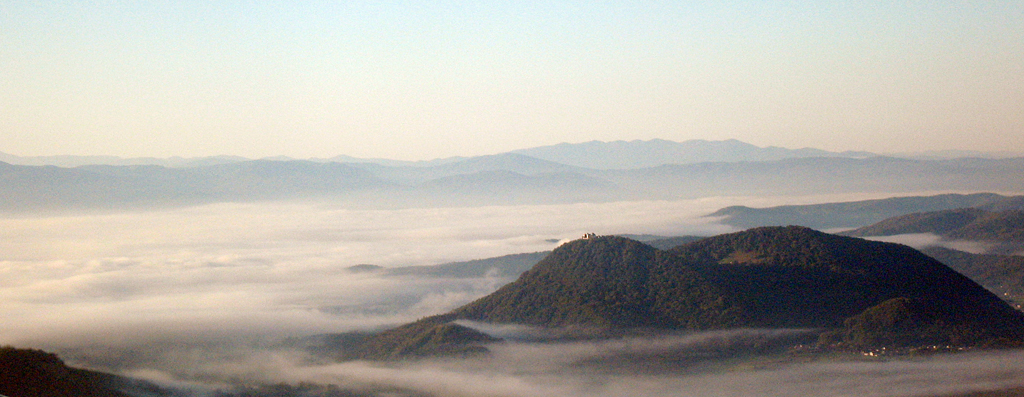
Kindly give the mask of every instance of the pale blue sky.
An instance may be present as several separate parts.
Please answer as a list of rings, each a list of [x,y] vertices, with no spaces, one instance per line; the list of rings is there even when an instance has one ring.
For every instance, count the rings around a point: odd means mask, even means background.
[[[390,2],[384,5],[349,2],[61,1],[6,1],[0,3],[0,151],[21,155],[92,154],[165,157],[214,155],[328,157],[341,154],[411,160],[491,153],[562,142],[646,139],[738,139],[759,145],[884,152],[951,149],[1020,150],[1024,140],[1024,1],[799,2],[795,1],[721,2]]]

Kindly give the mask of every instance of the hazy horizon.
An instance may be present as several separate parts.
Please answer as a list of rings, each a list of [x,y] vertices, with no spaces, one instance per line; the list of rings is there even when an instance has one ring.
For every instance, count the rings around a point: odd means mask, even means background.
[[[369,160],[383,160],[401,162],[425,162],[497,155],[537,148],[565,145],[579,145],[593,143],[629,143],[663,141],[678,143],[697,142],[721,142],[736,141],[746,144],[751,144],[734,138],[726,138],[719,140],[715,140],[696,138],[678,141],[656,137],[648,139],[591,140],[575,142],[559,142],[548,145],[529,147],[520,147],[500,152],[449,156],[445,157],[429,157],[413,160],[403,160],[386,156],[366,157],[351,156],[347,153],[337,153],[329,156],[309,157],[293,157],[281,154],[259,157],[247,157],[231,153],[223,153],[205,156],[196,156],[174,155],[159,157],[150,156],[134,157],[119,156],[111,154],[101,154],[85,155],[73,153],[69,153],[29,156],[0,150],[0,154],[26,159],[31,159],[55,157],[92,157],[101,158],[110,157],[124,160],[143,159],[154,159],[158,160],[215,158],[219,157],[228,158],[242,158],[250,160],[279,159],[310,160],[324,160],[349,157],[354,159]],[[1024,155],[1024,151],[1015,151],[1005,147],[995,150],[945,149],[870,152],[852,149],[838,150],[826,150],[833,153],[842,153],[846,152],[857,153],[863,152],[884,156],[914,156],[921,157],[936,156],[940,158],[955,158],[964,155],[979,155],[995,158],[1015,157]],[[759,146],[753,145],[760,148],[778,148],[786,150],[825,150],[817,147],[787,147],[772,145]]]
[[[678,330],[635,337],[536,343],[512,338],[488,346],[491,355],[399,361],[342,360],[333,342],[340,332],[374,332],[452,310],[489,294],[518,277],[491,268],[442,272],[400,268],[550,251],[587,233],[706,237],[740,230],[707,215],[726,206],[771,207],[950,193],[1024,194],[1024,1],[938,2],[647,1],[579,2],[406,1],[402,2],[207,2],[188,0],[133,2],[4,0],[0,13],[0,161],[22,164],[0,166],[0,344],[53,352],[71,366],[154,381],[195,397],[213,396],[236,385],[330,385],[353,390],[452,396],[748,396],[940,396],[1024,386],[1024,357],[1019,350],[861,357],[860,351],[810,356],[801,346],[779,354],[756,355],[810,331],[789,329]],[[705,145],[691,153],[677,145],[580,145],[567,150],[532,150],[533,157],[474,158],[568,143],[653,141],[737,141],[752,145]],[[874,238],[882,241],[987,252],[990,244],[921,233]],[[343,157],[389,160],[364,164],[317,162],[239,162],[201,157],[319,160]],[[761,253],[735,250],[723,261],[761,263]],[[698,291],[706,282],[686,273],[668,281]],[[508,333],[525,332],[522,324],[467,324]],[[35,159],[50,156],[174,160]],[[998,198],[998,204],[1019,208],[1020,197]],[[898,202],[881,212],[921,210]],[[540,256],[520,255],[513,272]],[[658,296],[652,289],[609,296]],[[843,218],[827,209],[815,217]],[[981,153],[976,158],[927,161]]]
[[[996,151],[1024,145],[1024,115],[1018,108],[1024,92],[1024,2],[931,3],[796,3],[774,2],[543,4],[442,2],[385,4],[267,2],[208,5],[189,1],[114,5],[89,2],[33,2],[17,0],[3,4],[0,22],[0,137],[4,151],[23,156],[58,155],[110,155],[123,157],[286,156],[297,158],[347,156],[412,160],[481,155],[567,142],[649,139],[738,139],[755,145],[878,152],[940,150]]]

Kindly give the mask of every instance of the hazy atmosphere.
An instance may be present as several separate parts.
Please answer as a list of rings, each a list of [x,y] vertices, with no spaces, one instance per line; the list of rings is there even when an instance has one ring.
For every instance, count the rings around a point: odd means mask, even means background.
[[[373,264],[391,268],[548,250],[587,231],[602,233],[654,233],[666,235],[711,235],[736,230],[703,216],[714,209],[740,203],[762,206],[871,198],[864,195],[757,198],[723,197],[692,200],[405,210],[349,210],[322,203],[218,204],[175,210],[0,219],[0,260],[2,315],[7,321],[0,332],[2,342],[58,351],[69,363],[116,372],[200,393],[239,382],[334,384],[356,389],[386,386],[446,396],[615,396],[630,394],[677,396],[914,396],[1023,385],[1024,358],[1015,352],[917,358],[909,361],[759,362],[750,367],[705,357],[709,351],[762,344],[801,330],[741,330],[605,341],[548,344],[508,343],[495,346],[493,354],[466,361],[444,359],[394,363],[354,362],[328,363],[282,341],[326,333],[376,329],[443,312],[493,291],[510,280],[489,274],[479,277],[404,277],[352,271],[352,265]],[[656,355],[663,351],[691,352],[695,361],[687,365],[602,367],[587,363],[613,357]],[[529,330],[491,326],[487,331],[506,336]]]
[[[127,397],[548,396],[976,396],[971,392],[1024,393],[1024,7],[1023,1],[765,2],[370,2],[30,1],[0,1],[0,319],[0,396],[84,395]]]
[[[343,155],[411,160],[490,154],[555,143],[644,139],[737,139],[761,146],[883,152],[938,150],[1007,150],[1024,146],[1024,112],[1024,3],[1017,1],[941,2],[613,2],[609,3],[407,2],[376,4],[356,2],[226,2],[164,1],[137,3],[86,1],[13,1],[0,4],[0,150],[17,155],[208,156],[212,155],[318,157]]]
[[[508,280],[469,279],[449,280],[397,280],[346,271],[349,266],[368,264],[391,267],[434,264],[553,249],[560,240],[577,238],[585,232],[685,234],[709,235],[733,230],[700,216],[733,199],[630,203],[401,210],[349,210],[310,204],[223,204],[171,211],[58,217],[0,219],[3,285],[4,317],[12,321],[0,331],[2,340],[24,344],[80,344],[83,340],[98,341],[117,334],[117,344],[129,343],[134,338],[152,338],[141,343],[170,339],[235,336],[289,336],[363,329],[389,325],[448,310],[490,292]],[[401,297],[404,310],[389,308],[377,316],[359,312]]]

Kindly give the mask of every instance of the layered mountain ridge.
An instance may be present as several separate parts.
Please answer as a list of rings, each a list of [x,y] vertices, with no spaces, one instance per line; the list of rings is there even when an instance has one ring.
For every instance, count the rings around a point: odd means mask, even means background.
[[[1024,210],[1024,196],[1007,196],[991,193],[975,193],[971,194],[942,194],[927,196],[912,196],[843,202],[802,205],[787,205],[764,208],[753,208],[745,206],[733,206],[720,209],[706,216],[720,218],[721,223],[743,228],[767,226],[797,225],[820,229],[843,228],[858,228],[880,222],[890,218],[915,213],[938,211],[966,208],[974,208],[989,211]]]
[[[648,200],[672,200],[719,196],[915,192],[941,189],[973,191],[1012,191],[1019,188],[1019,175],[1024,174],[1024,159],[965,159],[928,161],[886,158],[805,157],[766,161],[689,163],[630,169],[600,169],[576,167],[515,154],[503,154],[421,166],[329,162],[260,160],[176,168],[153,165],[88,165],[70,168],[0,164],[0,210],[14,212],[46,212],[79,210],[176,207],[225,202],[250,202],[284,200],[328,200],[352,207],[391,208],[497,205],[517,205]],[[863,226],[868,222],[845,226]]]
[[[1005,242],[1024,242],[1024,210],[1018,209],[999,211],[989,211],[979,208],[959,208],[941,211],[919,212],[887,219],[880,222],[842,233],[846,235],[863,237],[870,236],[888,236],[904,234],[931,233],[949,239],[976,241]]]

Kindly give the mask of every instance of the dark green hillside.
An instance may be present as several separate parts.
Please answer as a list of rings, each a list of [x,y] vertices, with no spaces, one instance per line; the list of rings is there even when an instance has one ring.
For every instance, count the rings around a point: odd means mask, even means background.
[[[931,233],[952,239],[979,241],[1024,241],[1024,210],[1010,210],[993,212],[972,208],[962,208],[949,210],[909,214],[887,219],[872,225],[841,233],[850,236],[885,236],[916,233]]]
[[[1024,242],[1024,211],[1018,210],[1005,211],[988,213],[971,223],[961,228],[952,231],[944,236],[954,239],[980,241],[991,241]]]
[[[933,233],[939,235],[945,235],[969,225],[990,212],[974,208],[961,208],[939,211],[915,213],[889,218],[874,224],[839,234],[860,237],[871,236],[885,236],[918,233]]]
[[[514,254],[491,258],[426,266],[415,266],[388,268],[384,271],[389,275],[423,277],[421,276],[442,277],[482,277],[491,272],[494,276],[511,279],[528,270],[535,264],[546,256],[550,251],[532,253]]]
[[[988,253],[1014,254],[1024,249],[1024,210],[1007,210],[995,212],[972,208],[962,208],[950,210],[911,214],[887,219],[876,224],[845,232],[840,234],[854,236],[886,236],[917,233],[931,233],[942,237],[947,240],[963,240],[989,243]]]
[[[930,247],[923,250],[923,252],[970,278],[988,289],[997,293],[1019,305],[1024,304],[1024,257],[1003,255],[977,254],[939,247]]]
[[[1024,316],[981,286],[920,252],[906,246],[827,234],[802,227],[767,227],[703,239],[665,251],[625,238],[611,236],[577,240],[559,247],[512,283],[485,297],[443,315],[432,317],[367,338],[352,357],[372,359],[481,352],[488,336],[453,322],[458,320],[609,331],[593,335],[612,335],[630,330],[665,331],[758,327],[822,329],[821,343],[844,348],[902,347],[924,345],[978,346],[993,340],[1024,341]]]
[[[675,237],[669,237],[648,241],[645,243],[653,247],[664,250],[670,249],[681,245],[691,243],[706,238],[706,236],[679,236]]]
[[[902,298],[925,302],[943,317],[950,328],[969,328],[968,333],[980,332],[988,324],[1009,327],[1022,327],[1024,318],[992,294],[969,279],[916,250],[905,246],[831,235],[800,227],[772,227],[713,237],[670,250],[696,266],[707,279],[729,293],[729,302],[742,308],[747,325],[777,327],[838,327],[847,319],[888,300]]]
[[[822,341],[844,344],[864,348],[883,346],[946,345],[962,345],[966,341],[977,343],[976,341],[995,340],[994,335],[976,335],[978,330],[958,324],[955,320],[959,315],[956,309],[934,302],[914,298],[899,297],[886,300],[845,320],[842,328],[824,333],[821,337]]]
[[[469,355],[487,351],[480,345],[499,340],[464,326],[452,323],[456,318],[450,314],[425,318],[418,321],[385,331],[365,340],[350,351],[341,352],[342,358],[352,358],[376,360],[444,355],[449,356]]]
[[[514,282],[489,295],[452,312],[458,318],[497,323],[517,323],[550,327],[579,326],[622,328],[648,327],[697,329],[718,328],[734,325],[735,313],[724,305],[722,293],[670,254],[639,242],[620,237],[607,236],[571,242],[557,249]]]

